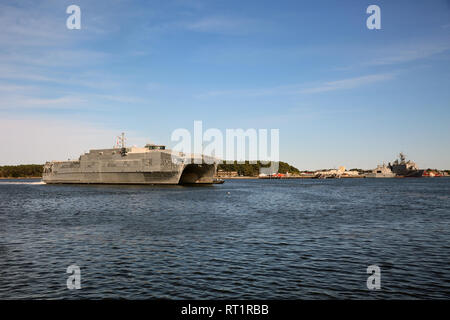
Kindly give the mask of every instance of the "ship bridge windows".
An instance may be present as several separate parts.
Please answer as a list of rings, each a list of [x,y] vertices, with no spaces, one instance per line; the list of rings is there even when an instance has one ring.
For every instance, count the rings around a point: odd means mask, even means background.
[[[165,146],[161,145],[156,145],[146,144],[148,145],[144,146],[150,150],[165,150]]]

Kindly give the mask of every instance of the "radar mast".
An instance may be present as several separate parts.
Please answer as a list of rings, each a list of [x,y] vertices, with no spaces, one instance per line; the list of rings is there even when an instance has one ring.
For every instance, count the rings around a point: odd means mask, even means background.
[[[123,131],[120,136],[117,136],[116,143],[115,149],[116,148],[122,148],[120,149],[126,148],[126,141],[125,134]]]

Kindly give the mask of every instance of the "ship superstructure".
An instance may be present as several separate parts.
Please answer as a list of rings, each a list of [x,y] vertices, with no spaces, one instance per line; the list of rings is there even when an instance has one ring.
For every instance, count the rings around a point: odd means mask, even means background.
[[[371,178],[391,178],[395,177],[395,175],[389,167],[383,163],[382,165],[378,165],[372,172],[365,175],[366,177]]]
[[[204,155],[189,155],[167,149],[162,145],[148,144],[143,147],[126,147],[123,133],[117,146],[110,149],[98,149],[92,150],[80,156],[78,160],[60,161],[52,161],[45,164],[43,171],[43,181],[48,184],[57,183],[100,184],[190,184],[213,183],[217,168],[217,162],[215,158]]]
[[[419,169],[415,162],[408,160],[407,162],[406,157],[403,153],[399,153],[399,159],[396,159],[393,163],[388,165],[392,172],[398,176],[409,177],[421,177],[424,171]]]

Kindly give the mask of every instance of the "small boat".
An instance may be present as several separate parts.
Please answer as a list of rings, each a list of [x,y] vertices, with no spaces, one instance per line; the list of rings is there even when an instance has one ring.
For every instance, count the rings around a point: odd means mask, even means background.
[[[213,180],[213,184],[223,184],[225,181],[222,179],[216,178]]]

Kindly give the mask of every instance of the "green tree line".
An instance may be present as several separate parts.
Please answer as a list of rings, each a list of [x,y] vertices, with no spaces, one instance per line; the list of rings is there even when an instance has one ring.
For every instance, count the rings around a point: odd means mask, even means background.
[[[28,165],[24,165],[4,166],[0,166],[0,177],[5,178],[31,177],[42,177],[43,165],[31,164]]]
[[[233,161],[235,162],[230,164],[226,163],[220,164],[218,166],[218,170],[222,170],[228,172],[236,171],[239,175],[248,176],[258,176],[261,167],[270,167],[270,165],[264,165],[259,162],[252,164],[250,164],[248,160],[244,163],[237,163],[237,161]],[[293,174],[297,174],[301,172],[298,169],[284,162],[279,162],[278,173],[282,173],[284,174],[287,172]]]
[[[42,177],[43,165],[31,164],[29,165],[4,166],[0,166],[0,177],[5,178],[32,177]],[[218,165],[218,170],[228,171],[236,171],[239,175],[250,176],[258,176],[260,167],[268,167],[271,165],[262,165],[259,161],[254,164],[250,164],[248,160],[244,163],[238,164],[236,160],[235,162],[231,164],[226,163]],[[292,174],[294,173],[298,174],[300,170],[284,162],[279,162],[279,167],[278,172],[283,174],[287,172]]]

